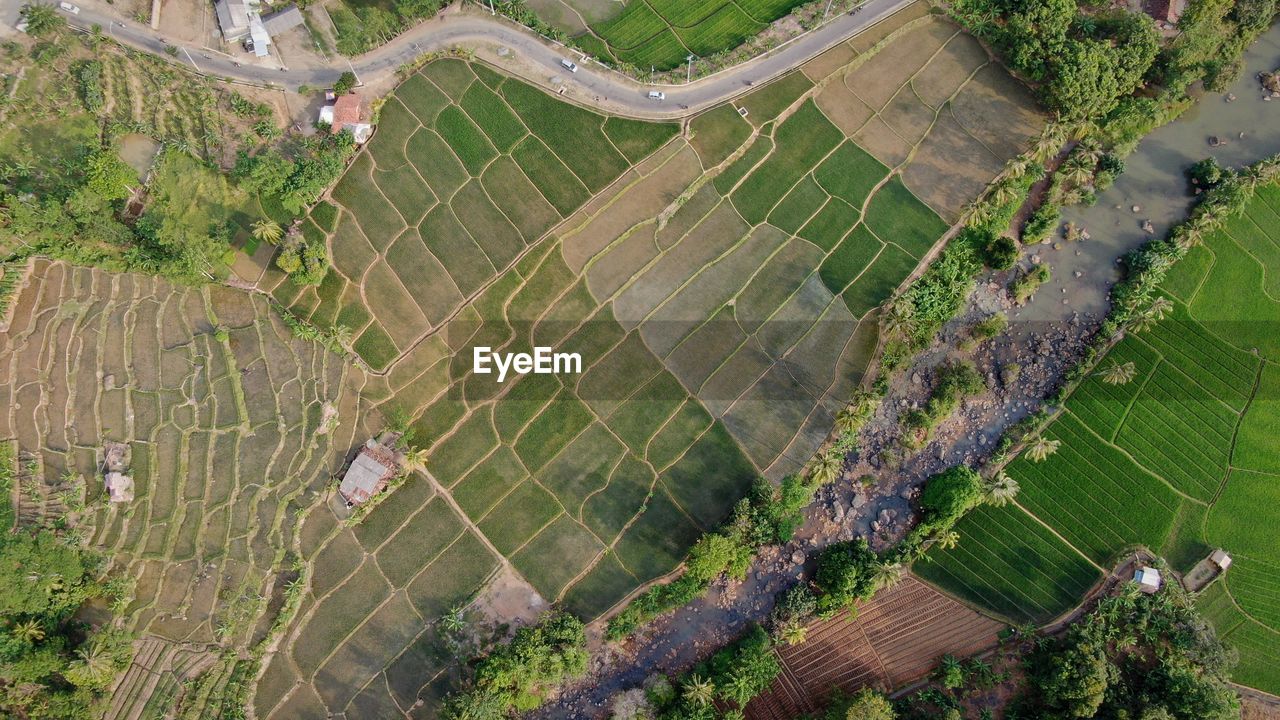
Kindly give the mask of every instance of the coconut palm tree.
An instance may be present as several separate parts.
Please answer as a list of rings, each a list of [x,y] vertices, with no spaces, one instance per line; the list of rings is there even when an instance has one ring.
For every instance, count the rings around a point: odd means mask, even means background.
[[[715,697],[715,686],[711,681],[694,674],[683,684],[682,697],[691,704],[700,707],[710,706]]]
[[[461,604],[456,604],[447,611],[440,619],[440,623],[443,630],[450,633],[455,633],[464,629],[466,625],[465,620],[465,607]]]
[[[77,659],[70,663],[68,674],[76,685],[101,688],[111,681],[114,674],[114,661],[110,654],[105,650],[100,642],[91,642],[76,651]]]
[[[411,473],[425,471],[429,457],[427,448],[413,448],[405,453],[404,460],[404,468],[406,473]]]
[[[335,325],[331,332],[331,336],[334,342],[350,353],[354,335],[352,328],[344,324]]]
[[[797,619],[790,619],[783,626],[779,628],[779,638],[788,645],[797,645],[803,643],[807,636],[808,628]]]
[[[1058,439],[1048,439],[1041,435],[1037,435],[1028,447],[1026,451],[1027,457],[1034,462],[1042,462],[1058,450],[1061,443]]]
[[[825,485],[831,483],[836,479],[843,468],[844,458],[841,453],[828,451],[814,456],[806,466],[806,471],[809,477],[820,484]]]
[[[44,639],[46,634],[44,629],[40,623],[33,619],[15,625],[10,632],[16,639],[30,643],[34,643]]]
[[[885,563],[877,565],[874,571],[873,578],[873,586],[878,590],[888,588],[894,586],[901,580],[905,573],[905,567],[900,563]]]
[[[835,421],[835,428],[842,434],[846,434],[856,430],[864,415],[853,405],[847,405],[838,412]]]
[[[981,226],[993,219],[994,215],[994,210],[988,202],[976,201],[968,206],[963,215],[963,220],[966,226],[971,228]]]
[[[1063,163],[1062,169],[1067,179],[1077,186],[1086,186],[1092,181],[1096,164],[1084,153],[1074,154]]]
[[[904,299],[900,298],[889,308],[882,321],[885,333],[889,336],[910,334],[914,328],[915,323],[914,316],[914,307]]]
[[[1122,364],[1112,360],[1108,366],[1099,373],[1104,383],[1115,385],[1123,385],[1128,383],[1133,380],[1136,375],[1136,367],[1134,362],[1130,361]]]
[[[745,704],[754,696],[755,688],[755,679],[748,674],[741,673],[733,676],[723,689],[721,696],[725,698],[741,704]]]
[[[960,536],[958,532],[954,530],[949,530],[939,535],[935,541],[936,546],[942,550],[947,550],[955,548],[958,544],[960,540]]]
[[[1136,332],[1144,332],[1153,328],[1173,308],[1173,304],[1167,297],[1156,297],[1147,308],[1139,313],[1132,321],[1132,329]]]
[[[278,243],[284,234],[283,230],[277,222],[269,219],[263,219],[253,222],[251,228],[251,233],[254,238],[260,241],[264,241],[274,245]]]
[[[1013,500],[1020,490],[1019,483],[1005,472],[1001,472],[994,477],[987,480],[984,485],[984,492],[988,503],[998,506],[1002,506]]]

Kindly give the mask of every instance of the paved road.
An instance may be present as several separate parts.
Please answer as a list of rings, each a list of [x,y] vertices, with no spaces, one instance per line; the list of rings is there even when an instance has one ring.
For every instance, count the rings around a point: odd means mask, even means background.
[[[687,116],[740,95],[752,87],[785,72],[894,13],[914,0],[868,0],[857,12],[836,17],[823,26],[750,61],[688,84],[663,87],[667,99],[662,103],[645,97],[654,86],[642,84],[594,63],[582,63],[578,73],[566,72],[559,62],[571,52],[510,21],[475,10],[452,9],[431,20],[423,22],[391,42],[350,62],[351,66],[365,83],[383,77],[422,54],[458,46],[507,49],[522,61],[511,69],[531,81],[552,89],[564,84],[571,99],[611,112],[655,119]],[[345,58],[338,58],[326,69],[280,70],[238,64],[230,57],[179,44],[177,58],[205,73],[257,84],[268,84],[295,89],[300,85],[325,86],[350,65]],[[104,33],[129,46],[159,54],[171,45],[157,30],[130,20],[125,21],[92,7],[83,7],[78,15],[66,15],[73,26],[84,28],[100,25]],[[0,23],[12,29],[24,0],[0,0]]]

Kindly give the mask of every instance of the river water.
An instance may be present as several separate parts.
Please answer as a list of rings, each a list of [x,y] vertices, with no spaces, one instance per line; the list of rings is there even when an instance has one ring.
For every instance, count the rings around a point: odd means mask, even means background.
[[[1142,230],[1143,221],[1150,220],[1157,238],[1186,218],[1194,196],[1189,193],[1184,171],[1188,165],[1211,155],[1224,165],[1240,167],[1280,152],[1280,99],[1263,100],[1264,94],[1256,74],[1280,68],[1280,24],[1275,25],[1251,47],[1246,56],[1246,70],[1228,92],[1207,94],[1178,120],[1151,133],[1125,161],[1127,169],[1110,189],[1100,195],[1095,205],[1068,208],[1062,215],[1090,233],[1091,240],[1062,244],[1059,250],[1047,245],[1031,249],[1051,265],[1054,277],[1022,312],[1020,320],[1057,321],[1076,313],[1098,317],[1107,311],[1106,292],[1118,277],[1115,259],[1154,237]],[[1088,274],[1106,273],[1108,282],[1077,282],[1076,271]],[[1222,138],[1226,144],[1211,148],[1209,142],[1212,137]],[[1063,305],[1060,300],[1070,297],[1070,303]]]

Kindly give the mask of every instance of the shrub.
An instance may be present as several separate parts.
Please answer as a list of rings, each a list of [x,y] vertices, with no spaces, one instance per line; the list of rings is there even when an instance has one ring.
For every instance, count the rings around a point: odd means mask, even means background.
[[[1018,277],[1010,286],[1010,291],[1016,303],[1021,304],[1025,303],[1033,296],[1040,286],[1051,278],[1051,272],[1047,264],[1037,264]]]
[[[1024,244],[1032,244],[1041,242],[1048,238],[1058,226],[1060,215],[1060,206],[1055,202],[1046,201],[1029,216],[1023,227],[1022,240]]]
[[[953,526],[964,514],[982,502],[983,494],[981,478],[976,471],[960,464],[934,475],[927,480],[920,497],[920,503],[922,514],[920,525],[929,527],[929,531],[946,530]]]
[[[335,94],[341,95],[349,93],[357,84],[357,79],[353,71],[344,71],[335,82],[333,86],[333,90]]]
[[[851,607],[855,601],[869,599],[875,591],[875,571],[879,566],[879,559],[862,537],[852,541],[836,543],[824,548],[819,557],[814,583],[819,593],[816,604],[819,617],[831,617],[844,608]]]
[[[963,397],[980,393],[986,389],[982,377],[970,362],[954,362],[942,366],[938,372],[939,379],[929,400],[923,408],[910,411],[903,416],[904,442],[910,446],[917,447],[928,441],[933,431],[940,422],[950,416],[958,408]]]
[[[1017,243],[1010,237],[1002,235],[988,241],[984,248],[985,265],[995,270],[1006,270],[1012,267],[1017,262],[1019,255],[1019,248]]]

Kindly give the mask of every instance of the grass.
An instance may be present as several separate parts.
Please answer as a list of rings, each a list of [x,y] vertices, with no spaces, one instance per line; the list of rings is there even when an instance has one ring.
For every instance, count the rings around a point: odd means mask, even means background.
[[[985,506],[969,513],[956,527],[962,539],[954,549],[946,550],[932,549],[928,555],[931,561],[913,565],[913,573],[968,601],[1016,621],[1045,621],[1069,609],[1102,575],[1082,557],[1023,511],[1013,506],[998,508]]]
[[[773,209],[768,216],[769,223],[793,235],[827,202],[829,196],[816,182],[811,175],[805,175]]]
[[[858,211],[840,199],[833,198],[798,232],[798,236],[810,241],[825,251],[832,251],[858,220]]]
[[[667,123],[645,122],[617,117],[608,117],[603,125],[604,133],[629,162],[636,163],[643,159],[665,143],[679,131],[679,125],[675,123]]]
[[[551,203],[562,216],[566,216],[583,203],[592,194],[564,163],[537,138],[530,136],[523,141],[512,151],[512,156],[520,167],[542,195]]]
[[[819,268],[819,275],[825,286],[834,294],[839,295],[860,274],[867,269],[884,245],[862,225],[857,225],[835,248]]]
[[[479,523],[479,528],[501,553],[509,556],[561,512],[560,506],[553,495],[532,480],[526,480],[513,490]]]
[[[460,104],[473,121],[481,128],[499,152],[507,152],[528,134],[525,126],[505,102],[495,93],[483,84],[473,83],[464,94]]]
[[[498,152],[481,130],[463,111],[455,106],[451,106],[444,109],[436,118],[435,129],[448,146],[452,149],[469,173],[473,176],[479,175],[486,165],[497,156]]]
[[[627,169],[628,162],[613,146],[603,132],[604,117],[590,111],[558,101],[539,90],[522,83],[508,82],[500,89],[508,102],[531,130],[572,170],[593,193],[600,190]]]
[[[795,71],[746,96],[738,105],[748,110],[747,119],[757,127],[775,119],[802,95],[813,87],[813,83],[801,72]]]
[[[591,414],[587,407],[565,389],[554,399],[543,413],[539,414],[518,438],[515,445],[516,452],[529,470],[534,473],[543,466],[591,422]]]
[[[561,515],[512,557],[512,563],[544,597],[555,598],[568,583],[581,572],[604,547],[593,535],[568,516]]]
[[[690,121],[690,143],[701,158],[704,167],[710,168],[720,164],[745,142],[751,131],[751,125],[737,113],[731,105],[726,104],[700,114]]]
[[[747,176],[731,197],[740,214],[751,224],[762,222],[770,210],[787,191],[844,138],[838,129],[829,122],[813,102],[809,100],[779,126],[773,136],[778,149]]]
[[[844,200],[855,208],[861,208],[865,200],[878,183],[888,174],[889,169],[853,142],[847,140],[813,172],[818,183],[829,193]]]
[[[876,192],[867,209],[865,221],[871,230],[884,241],[896,244],[917,258],[923,257],[947,229],[947,224],[910,192],[898,177],[894,177]]]
[[[353,343],[353,349],[368,365],[376,370],[382,370],[389,366],[391,362],[397,358],[400,352],[390,337],[376,321],[368,326]]]
[[[722,195],[728,192],[762,160],[767,155],[772,151],[774,144],[772,138],[763,135],[757,137],[747,150],[713,180],[714,187]]]

